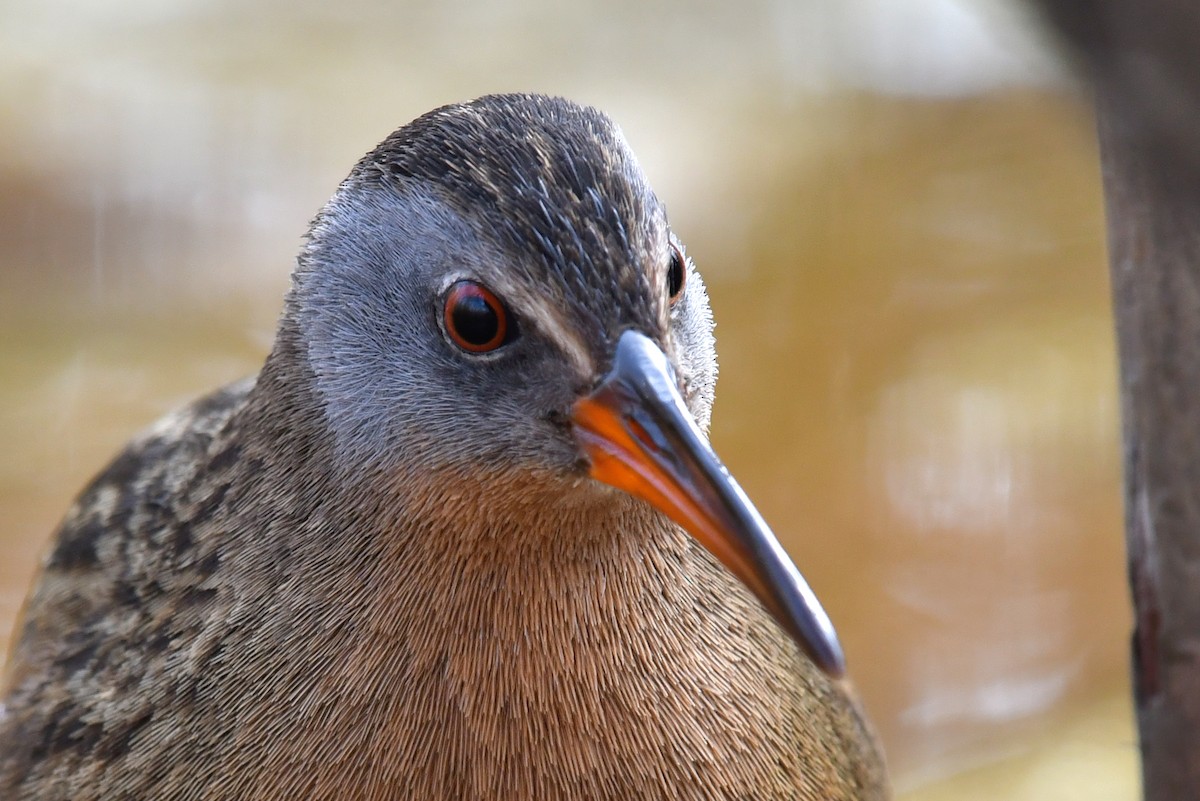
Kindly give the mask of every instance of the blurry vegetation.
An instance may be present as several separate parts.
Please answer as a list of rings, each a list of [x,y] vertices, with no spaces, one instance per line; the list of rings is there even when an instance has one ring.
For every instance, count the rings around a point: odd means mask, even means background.
[[[267,348],[300,233],[356,157],[397,125],[435,105],[499,89],[549,90],[601,105],[622,124],[710,287],[722,370],[713,433],[716,446],[824,599],[847,644],[851,673],[884,737],[905,799],[1134,798],[1135,752],[1126,696],[1127,609],[1119,501],[1115,378],[1098,168],[1089,113],[1063,89],[1044,52],[986,37],[991,18],[964,2],[921,43],[920,70],[904,74],[904,53],[887,40],[880,4],[828,3],[758,4],[734,11],[630,4],[578,12],[370,5],[235,8],[196,0],[170,12],[145,9],[49,17],[29,3],[1,12],[0,87],[15,100],[0,117],[8,152],[0,157],[0,608],[0,626],[14,617],[39,549],[73,494],[132,432],[197,393],[255,370]],[[937,92],[882,95],[883,81]],[[970,768],[951,785],[930,783]],[[951,59],[943,71],[931,41]]]

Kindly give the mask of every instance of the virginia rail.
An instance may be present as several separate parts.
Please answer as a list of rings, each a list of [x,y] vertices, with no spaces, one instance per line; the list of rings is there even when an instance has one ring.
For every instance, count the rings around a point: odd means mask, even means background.
[[[508,94],[439,109],[398,130],[360,161],[310,227],[270,354],[258,376],[210,395],[140,435],[85,489],[64,520],[29,601],[8,665],[0,732],[0,797],[7,799],[486,800],[746,799],[871,800],[888,798],[882,760],[869,728],[841,680],[842,654],[824,613],[758,514],[706,444],[717,366],[707,293],[619,131],[605,115],[560,99]]]

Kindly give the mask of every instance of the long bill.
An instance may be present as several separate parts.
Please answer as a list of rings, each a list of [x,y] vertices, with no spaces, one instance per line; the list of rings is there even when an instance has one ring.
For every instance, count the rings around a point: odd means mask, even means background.
[[[619,339],[611,372],[592,393],[578,400],[571,411],[576,437],[590,463],[590,476],[643,499],[675,521],[727,566],[756,596],[817,666],[834,678],[844,674],[844,656],[831,622],[807,583],[746,495],[715,455],[680,396],[669,360],[647,336],[628,330]]]

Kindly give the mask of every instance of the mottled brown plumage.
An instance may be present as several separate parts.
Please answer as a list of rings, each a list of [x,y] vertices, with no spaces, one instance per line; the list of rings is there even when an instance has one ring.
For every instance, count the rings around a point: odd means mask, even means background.
[[[615,128],[599,113],[546,97],[500,96],[439,110],[400,130],[361,162],[317,220],[301,258],[272,352],[258,378],[225,389],[162,422],[132,443],[81,495],[62,524],[26,610],[9,663],[0,733],[0,797],[14,801],[64,799],[345,799],[781,799],[874,801],[888,797],[881,758],[857,706],[843,687],[812,664],[741,582],[677,525],[648,504],[590,479],[570,410],[608,371],[624,331],[637,331],[668,355],[690,413],[706,428],[715,376],[707,301],[693,269],[678,304],[669,303],[661,280],[672,241],[662,211]],[[506,298],[521,336],[485,359],[455,351],[439,327],[437,305],[448,279],[476,277]]]

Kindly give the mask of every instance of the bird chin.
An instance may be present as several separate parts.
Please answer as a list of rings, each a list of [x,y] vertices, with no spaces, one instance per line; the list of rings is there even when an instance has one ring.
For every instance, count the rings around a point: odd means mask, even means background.
[[[643,501],[618,488],[585,475],[572,478],[569,486],[569,490],[559,502],[559,507],[565,512],[587,512],[599,516],[618,514],[623,516],[644,514],[652,518],[660,517],[661,513]]]

